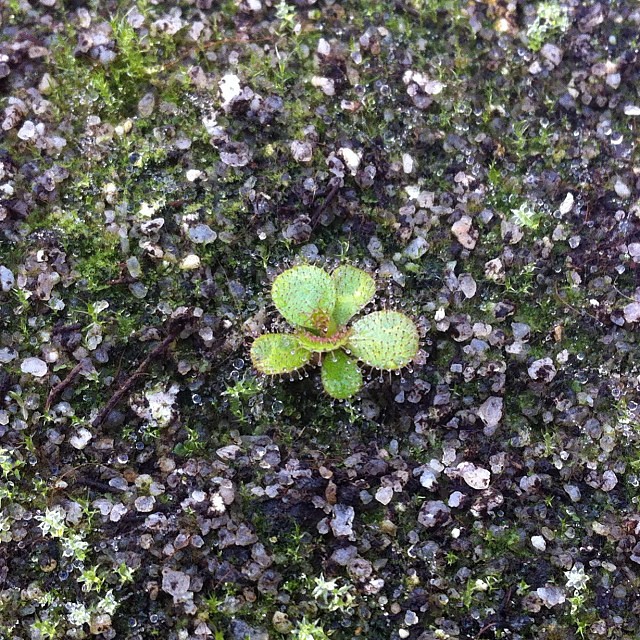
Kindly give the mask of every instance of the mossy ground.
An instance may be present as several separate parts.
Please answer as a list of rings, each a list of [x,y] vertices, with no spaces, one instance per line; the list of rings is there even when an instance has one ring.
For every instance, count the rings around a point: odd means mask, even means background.
[[[638,14],[632,3],[466,3],[430,0],[426,2],[263,3],[90,3],[81,6],[5,3],[0,47],[10,71],[2,82],[3,133],[0,262],[15,278],[0,299],[0,636],[16,638],[192,638],[242,638],[241,619],[258,638],[634,638],[640,625],[637,608],[638,358],[637,324],[622,310],[638,298],[637,244],[640,240],[636,135]],[[250,340],[279,322],[269,310],[268,288],[274,276],[294,260],[353,262],[377,275],[380,304],[410,312],[423,330],[424,361],[398,377],[374,377],[350,403],[335,403],[324,395],[315,369],[304,379],[264,379],[249,369]],[[95,418],[153,350],[175,328],[175,339],[146,366],[129,391],[99,423]],[[491,485],[481,490],[464,481],[457,466],[466,461],[491,472]],[[491,397],[504,400],[497,430],[487,432],[480,408]],[[464,215],[473,221],[473,247],[451,232]],[[551,357],[556,375],[536,381],[529,367]],[[173,594],[167,570],[190,577],[184,597]],[[47,362],[46,376],[33,376],[21,366],[31,356]],[[423,515],[439,500],[450,510],[427,527]],[[341,513],[353,509],[353,534],[340,532]],[[460,289],[464,273],[478,286],[470,297]],[[203,243],[194,234],[199,224],[216,233]],[[57,388],[83,359],[88,368]],[[497,258],[505,271],[496,275],[486,265]],[[562,600],[554,604],[544,589],[556,589]],[[338,580],[324,593],[317,580]],[[33,136],[26,122],[44,125]],[[8,120],[19,100],[17,123]]]

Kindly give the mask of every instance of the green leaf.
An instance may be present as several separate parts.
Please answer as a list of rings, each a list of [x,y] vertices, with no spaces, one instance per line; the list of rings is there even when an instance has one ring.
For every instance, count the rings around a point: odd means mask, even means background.
[[[372,367],[389,370],[398,369],[409,364],[418,352],[419,346],[419,337],[417,328],[412,320],[404,314],[394,311],[379,311],[368,315],[356,321],[352,327],[352,334],[349,340],[348,348],[355,357]]]
[[[350,397],[359,391],[363,384],[363,378],[355,360],[340,350],[327,354],[323,361],[321,372],[322,383],[327,394],[337,399],[345,399]]]
[[[257,338],[253,343],[251,349],[251,357],[253,365],[259,372],[270,375],[275,375],[292,372],[302,367],[308,363],[312,354],[301,346],[295,336],[288,334],[266,334]]]
[[[336,300],[335,287],[330,276],[321,268],[309,265],[300,265],[287,270],[277,276],[272,285],[272,298],[277,309],[287,321],[296,326],[318,329],[327,329]]]
[[[343,326],[357,313],[370,302],[375,294],[376,286],[374,279],[364,271],[349,265],[344,265],[335,269],[331,276],[335,284],[336,294],[336,302],[332,317],[338,327]]]

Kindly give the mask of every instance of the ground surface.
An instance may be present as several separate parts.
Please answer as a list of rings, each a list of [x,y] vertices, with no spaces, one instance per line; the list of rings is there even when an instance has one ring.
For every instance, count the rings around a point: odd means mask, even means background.
[[[640,122],[639,10],[636,1],[462,2],[451,0],[312,2],[229,1],[109,2],[3,0],[0,55],[0,626],[0,638],[247,639],[625,638],[640,638],[639,380],[640,240],[638,129]],[[403,307],[421,327],[423,353],[404,375],[373,379],[351,403],[333,403],[321,390],[316,369],[301,380],[264,380],[251,371],[247,352],[253,338],[280,322],[269,301],[269,280],[292,262],[353,262],[377,275],[380,306]]]

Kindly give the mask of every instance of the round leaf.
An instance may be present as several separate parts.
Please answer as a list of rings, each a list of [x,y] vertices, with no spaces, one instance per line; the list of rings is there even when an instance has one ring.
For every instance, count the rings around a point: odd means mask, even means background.
[[[265,334],[256,339],[253,343],[251,349],[251,357],[253,365],[259,372],[270,375],[275,375],[287,373],[297,370],[307,364],[311,357],[311,353],[302,347],[294,336],[287,334]]]
[[[404,314],[394,311],[379,311],[368,315],[358,320],[353,324],[351,337],[348,344],[348,348],[354,356],[368,365],[375,368],[390,370],[397,369],[407,365],[417,354],[419,347],[419,337],[417,328],[412,320]]]
[[[358,312],[371,301],[376,291],[376,285],[374,279],[365,271],[349,265],[344,265],[335,269],[331,276],[335,284],[336,294],[336,302],[332,317],[338,327],[343,326]]]
[[[337,399],[345,399],[350,397],[359,391],[363,384],[362,375],[355,360],[348,356],[342,350],[329,353],[324,359],[322,365],[321,374],[323,386],[327,394]]]
[[[277,276],[272,285],[272,296],[275,306],[285,319],[293,325],[318,329],[324,329],[328,327],[331,314],[335,305],[335,287],[332,279],[323,269],[309,265],[300,265],[287,270]]]

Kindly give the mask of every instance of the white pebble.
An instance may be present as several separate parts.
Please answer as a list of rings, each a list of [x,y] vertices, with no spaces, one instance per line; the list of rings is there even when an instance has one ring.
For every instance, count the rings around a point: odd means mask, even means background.
[[[622,180],[618,178],[614,185],[614,189],[617,195],[621,198],[627,198],[631,196],[631,191],[627,185]]]
[[[573,193],[569,192],[561,204],[559,210],[561,214],[565,214],[569,212],[573,208],[574,202],[574,198]]]
[[[333,507],[333,517],[330,523],[334,536],[338,537],[347,536],[351,536],[353,533],[353,522],[355,515],[355,511],[353,507],[340,504],[335,504]]]
[[[540,53],[551,65],[556,66],[562,61],[563,53],[561,49],[558,46],[548,43],[542,47]]]
[[[56,82],[49,73],[44,73],[38,85],[38,89],[42,94],[46,94],[50,93],[52,89],[56,86]]]
[[[448,502],[448,506],[452,508],[456,508],[460,506],[464,498],[464,494],[459,491],[454,491],[449,497]]]
[[[563,590],[557,587],[552,586],[550,587],[542,587],[537,589],[536,592],[543,602],[548,608],[564,603],[566,598]]]
[[[111,511],[109,516],[109,520],[113,522],[117,522],[127,513],[127,509],[125,505],[118,501],[113,507]]]
[[[134,255],[133,257],[128,258],[126,262],[127,268],[131,277],[138,279],[142,274],[142,270],[138,259]]]
[[[381,260],[384,258],[384,254],[382,242],[375,236],[372,236],[369,241],[367,248],[372,257]]]
[[[17,134],[19,138],[26,141],[31,139],[35,137],[36,133],[36,128],[33,122],[27,119],[23,124]]]
[[[623,312],[624,316],[626,322],[631,323],[640,321],[640,302],[633,302],[628,304],[623,308]]]
[[[608,492],[613,490],[618,483],[618,479],[615,473],[612,470],[608,470],[603,473],[603,481],[601,487],[603,491]]]
[[[92,433],[88,429],[84,428],[79,428],[76,434],[70,437],[69,442],[75,449],[81,450],[85,448],[92,438]]]
[[[155,107],[156,102],[155,97],[153,93],[149,92],[142,97],[138,103],[138,113],[140,117],[146,118],[152,115]]]
[[[290,148],[293,158],[298,162],[309,162],[312,160],[313,152],[313,147],[310,142],[304,141],[295,140],[291,142]]]
[[[472,488],[479,490],[486,489],[490,483],[491,474],[488,470],[469,462],[462,462],[456,466],[466,484]]]
[[[410,626],[413,625],[417,624],[419,622],[419,618],[415,612],[411,610],[407,610],[405,614],[405,618],[404,620],[405,624]]]
[[[581,493],[579,488],[575,485],[565,484],[563,487],[565,491],[573,502],[578,502],[581,498]]]
[[[375,498],[377,501],[384,505],[388,505],[393,497],[393,488],[389,486],[381,487],[376,491]]]
[[[154,507],[155,502],[155,498],[152,496],[142,496],[137,498],[134,502],[135,507],[138,512],[148,513],[152,511]]]
[[[180,263],[180,268],[183,270],[193,270],[199,268],[201,263],[200,258],[194,254],[190,254],[184,258]]]
[[[531,543],[533,547],[537,550],[542,551],[546,551],[546,542],[543,536],[539,535],[535,535],[531,537]]]
[[[12,361],[17,357],[18,353],[14,350],[7,347],[3,347],[5,348],[0,348],[0,364],[5,364]]]
[[[617,89],[620,85],[621,81],[621,77],[620,73],[613,73],[606,76],[606,84],[613,88],[613,89]]]
[[[478,415],[485,425],[489,432],[485,431],[485,435],[492,435],[503,416],[503,398],[495,396],[491,396],[478,408]]]
[[[421,485],[427,489],[431,489],[435,487],[437,483],[437,479],[436,475],[432,469],[425,468],[422,473],[419,480]]]
[[[29,357],[24,360],[21,364],[21,371],[24,373],[30,374],[36,377],[42,377],[46,375],[48,371],[48,368],[46,362],[36,357]]]
[[[540,380],[546,382],[550,382],[555,377],[557,372],[551,358],[546,357],[535,361],[528,367],[529,376],[534,380]]]
[[[429,245],[427,241],[423,237],[418,236],[411,241],[408,246],[404,249],[403,254],[411,260],[416,260],[423,256],[427,251]]]
[[[219,83],[219,88],[222,101],[222,107],[226,110],[228,109],[229,105],[236,97],[242,93],[239,77],[233,74],[228,74],[223,76]]]
[[[451,226],[451,231],[461,245],[467,249],[473,249],[476,245],[478,236],[478,232],[472,229],[472,219],[468,216],[464,215]]]
[[[331,50],[330,45],[326,39],[320,38],[318,42],[317,49],[318,54],[326,56],[330,54]]]
[[[466,299],[470,299],[474,297],[477,291],[477,284],[472,275],[468,273],[460,275],[458,279],[458,290],[462,292]]]
[[[414,168],[414,160],[412,156],[407,153],[403,153],[402,158],[403,170],[405,174],[411,174]]]
[[[355,175],[361,160],[361,154],[347,147],[340,148],[338,153],[341,155],[350,171],[352,175]]]
[[[13,287],[15,283],[15,279],[12,271],[3,265],[0,265],[0,287],[3,292],[9,292]]]
[[[198,224],[188,230],[189,238],[195,243],[200,244],[206,244],[214,241],[217,237],[217,233],[211,229],[207,224]]]
[[[314,76],[311,80],[312,85],[317,88],[321,90],[325,95],[330,96],[335,95],[335,87],[334,80],[330,78],[322,77],[318,76]]]

